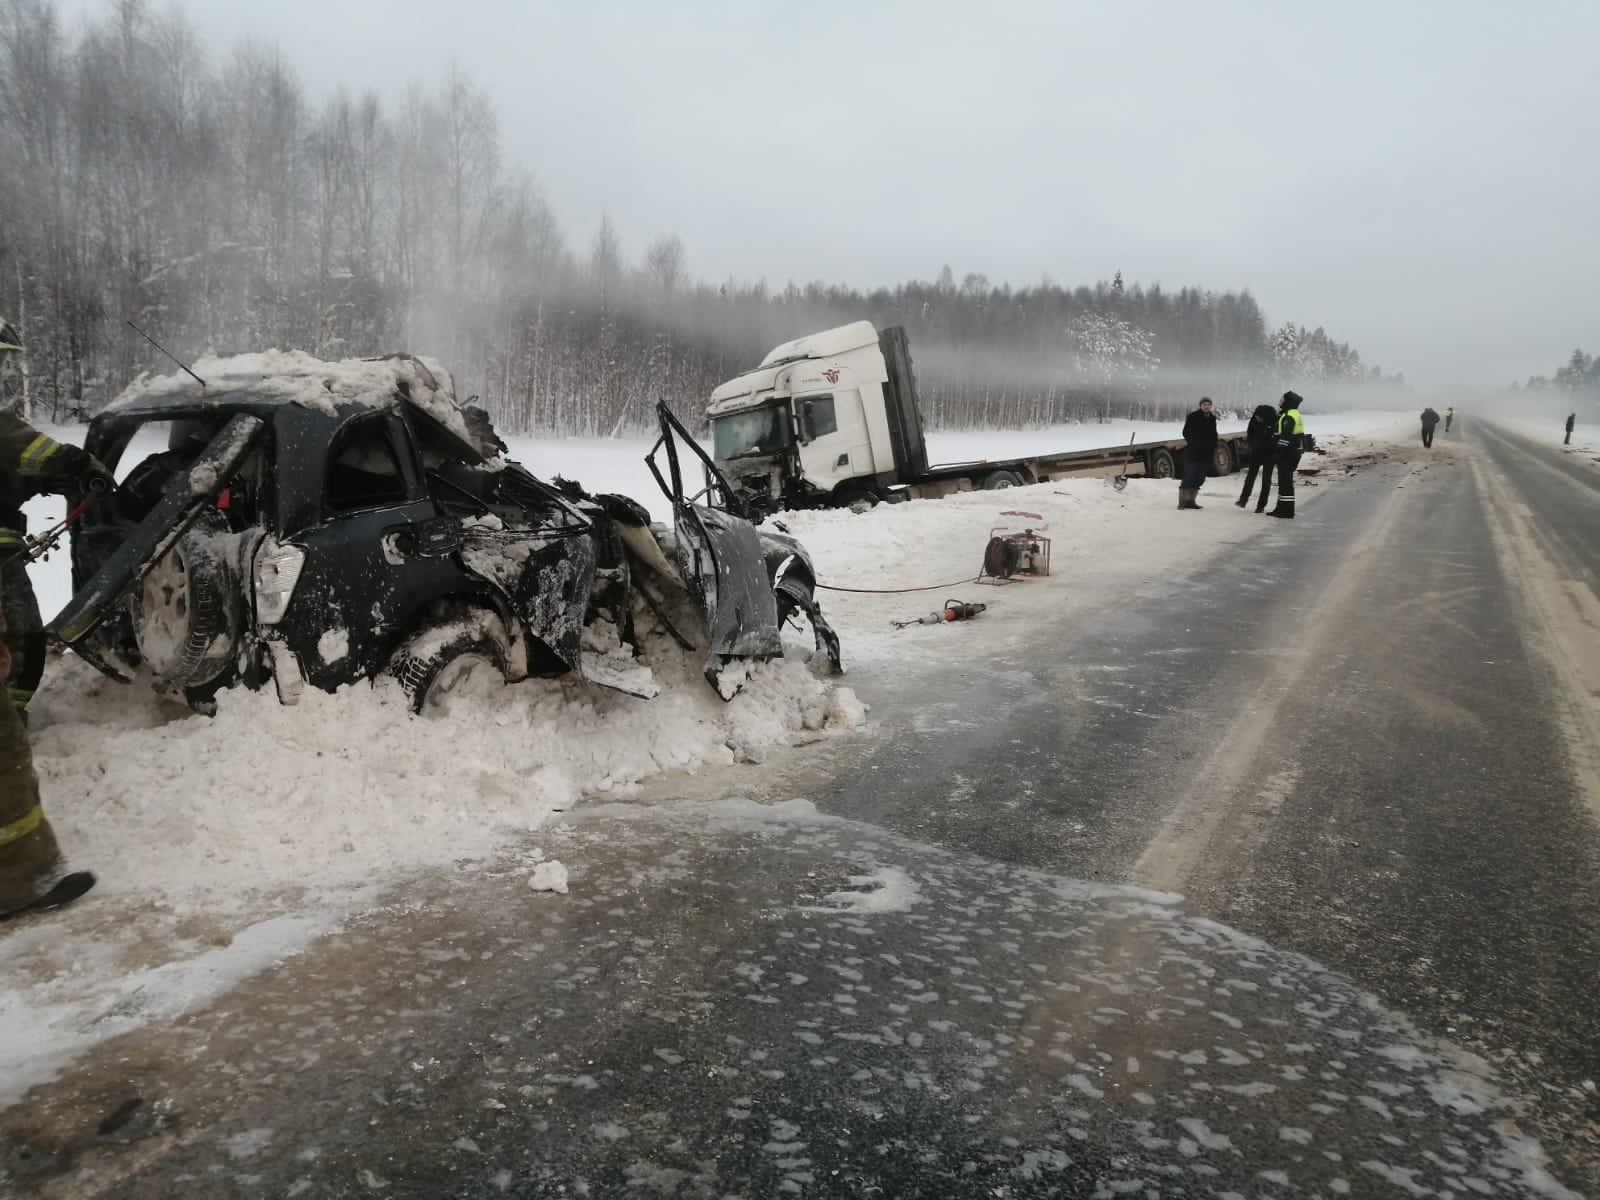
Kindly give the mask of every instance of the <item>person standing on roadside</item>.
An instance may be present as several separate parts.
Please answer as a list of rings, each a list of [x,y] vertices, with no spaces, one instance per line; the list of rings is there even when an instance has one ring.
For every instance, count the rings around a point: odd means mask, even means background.
[[[1218,444],[1218,432],[1211,399],[1203,396],[1196,409],[1187,416],[1182,433],[1185,443],[1178,509],[1198,509],[1197,496],[1206,478]]]
[[[1264,510],[1272,488],[1273,460],[1276,414],[1271,405],[1263,404],[1256,407],[1247,426],[1246,439],[1249,456],[1248,472],[1240,498],[1235,503],[1243,509],[1247,505],[1259,472],[1262,476],[1258,501],[1255,510],[1258,514]]]
[[[1300,409],[1302,398],[1292,391],[1286,391],[1280,400],[1274,447],[1274,461],[1278,477],[1278,497],[1276,505],[1269,516],[1292,519],[1295,515],[1295,499],[1294,476],[1300,462],[1305,440],[1305,431]]]
[[[1432,447],[1435,429],[1441,419],[1439,414],[1429,406],[1421,413],[1421,422],[1422,442],[1425,447]]]
[[[1575,426],[1575,412],[1566,417],[1564,445],[1569,445]]]
[[[1453,407],[1447,407],[1444,417],[1444,430],[1446,433],[1450,432],[1453,420],[1454,411]]]

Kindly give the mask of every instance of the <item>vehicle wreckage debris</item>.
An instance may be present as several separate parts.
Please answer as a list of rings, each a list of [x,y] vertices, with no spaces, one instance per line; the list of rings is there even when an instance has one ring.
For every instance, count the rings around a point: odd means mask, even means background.
[[[444,368],[407,354],[330,363],[296,351],[216,360],[205,372],[226,391],[174,375],[136,384],[91,420],[84,446],[113,471],[140,431],[167,427],[167,448],[145,456],[91,509],[85,501],[69,516],[75,594],[47,631],[100,671],[123,682],[138,676],[205,712],[224,687],[273,685],[281,702],[294,703],[307,684],[326,691],[388,675],[401,683],[416,713],[432,711],[472,673],[488,666],[508,682],[570,673],[642,699],[658,694],[634,619],[647,611],[684,652],[704,655],[704,676],[725,700],[739,692],[751,664],[784,656],[782,628],[804,616],[811,624],[818,660],[842,672],[839,641],[816,602],[815,567],[801,542],[786,533],[757,528],[737,509],[731,486],[665,405],[658,406],[661,435],[646,461],[674,510],[671,525],[653,524],[646,508],[625,496],[590,493],[568,480],[547,483],[504,457],[505,446],[481,410],[458,403]],[[712,486],[690,495],[679,461],[686,450],[700,459]]]

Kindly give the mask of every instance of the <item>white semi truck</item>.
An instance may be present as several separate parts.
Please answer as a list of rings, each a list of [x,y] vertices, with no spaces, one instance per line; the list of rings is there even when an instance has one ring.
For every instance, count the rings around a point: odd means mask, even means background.
[[[940,497],[954,492],[1012,487],[1075,476],[1128,474],[1172,478],[1184,444],[1181,438],[1086,450],[1044,453],[1016,458],[937,465],[929,462],[907,337],[902,326],[877,330],[870,322],[861,321],[786,342],[769,352],[758,367],[715,388],[708,406],[714,455],[744,507],[763,513],[789,508],[845,506],[864,500]],[[1246,453],[1244,433],[1222,434],[1209,473],[1226,474],[1238,468]]]

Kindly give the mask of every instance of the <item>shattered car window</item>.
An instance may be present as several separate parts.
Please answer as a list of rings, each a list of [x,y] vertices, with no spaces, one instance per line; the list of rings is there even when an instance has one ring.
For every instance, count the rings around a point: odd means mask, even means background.
[[[400,503],[407,499],[407,489],[385,416],[355,420],[341,430],[330,450],[324,501],[325,513],[345,512]]]

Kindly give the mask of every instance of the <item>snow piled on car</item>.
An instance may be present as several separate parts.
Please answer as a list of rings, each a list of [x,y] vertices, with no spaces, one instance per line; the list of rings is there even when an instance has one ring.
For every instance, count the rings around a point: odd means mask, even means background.
[[[396,387],[404,381],[412,401],[466,442],[474,441],[454,397],[452,377],[442,365],[425,357],[398,356],[389,358],[326,361],[299,350],[274,350],[223,357],[204,356],[193,364],[194,374],[205,381],[203,386],[187,373],[159,375],[141,374],[104,410],[109,413],[132,407],[149,397],[186,396],[199,400],[246,392],[278,399],[331,414],[340,403],[384,407],[397,403]]]

